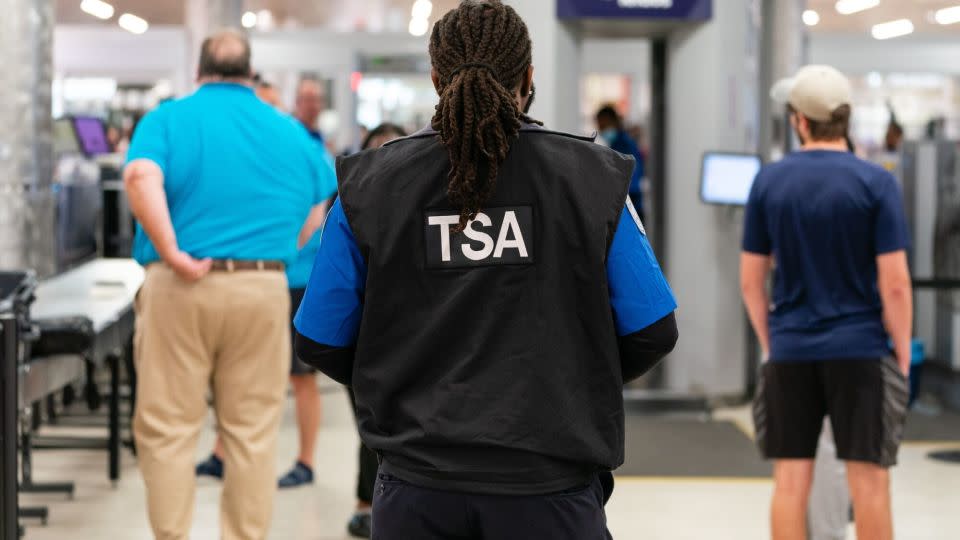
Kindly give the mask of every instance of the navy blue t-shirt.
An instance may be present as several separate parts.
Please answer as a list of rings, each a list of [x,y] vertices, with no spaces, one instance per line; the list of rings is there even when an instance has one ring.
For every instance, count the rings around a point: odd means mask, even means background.
[[[770,321],[771,361],[795,361],[852,358],[880,358],[891,353],[882,319],[882,305],[878,289],[876,259],[878,255],[908,249],[909,239],[902,197],[898,184],[890,173],[847,152],[831,151],[800,151],[763,168],[755,181],[747,204],[744,228],[743,251],[775,257],[775,276]]]

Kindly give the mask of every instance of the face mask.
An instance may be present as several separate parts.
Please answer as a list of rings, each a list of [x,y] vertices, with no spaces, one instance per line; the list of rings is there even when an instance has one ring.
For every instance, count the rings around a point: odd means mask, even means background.
[[[617,138],[618,134],[618,130],[615,128],[609,128],[604,130],[600,134],[601,138],[609,145],[613,144]]]

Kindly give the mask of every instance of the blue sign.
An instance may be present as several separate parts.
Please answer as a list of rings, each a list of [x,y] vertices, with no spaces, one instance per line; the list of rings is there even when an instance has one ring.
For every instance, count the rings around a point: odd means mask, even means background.
[[[712,15],[712,0],[557,0],[557,14],[560,19],[593,18],[630,19],[667,19],[697,21],[709,20]]]

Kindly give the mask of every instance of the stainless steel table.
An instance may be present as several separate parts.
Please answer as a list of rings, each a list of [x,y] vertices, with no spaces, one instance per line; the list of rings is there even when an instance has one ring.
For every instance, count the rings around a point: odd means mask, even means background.
[[[134,329],[134,299],[144,279],[144,269],[132,259],[96,259],[64,273],[39,283],[31,310],[31,319],[36,322],[76,317],[87,318],[92,324],[91,347],[78,358],[55,357],[35,358],[20,371],[23,388],[30,389],[32,380],[37,391],[24,396],[27,401],[53,386],[59,385],[75,374],[80,362],[97,367],[108,365],[110,372],[110,386],[108,436],[106,441],[82,442],[75,439],[40,438],[33,446],[37,448],[101,448],[105,445],[108,452],[108,472],[110,480],[115,482],[119,479],[121,442],[120,437],[120,364],[128,350]]]

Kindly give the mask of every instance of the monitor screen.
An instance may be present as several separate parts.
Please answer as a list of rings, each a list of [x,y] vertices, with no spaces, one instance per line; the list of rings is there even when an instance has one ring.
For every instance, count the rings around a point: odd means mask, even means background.
[[[77,138],[79,138],[81,149],[89,157],[111,153],[111,148],[107,138],[106,130],[104,124],[100,119],[93,117],[75,117],[73,120]]]
[[[61,118],[53,121],[53,138],[54,152],[59,156],[70,154],[77,154],[81,152],[72,121],[68,118]]]
[[[751,154],[709,152],[704,154],[701,172],[701,197],[704,202],[712,204],[729,205],[745,205],[755,178],[760,169],[762,164],[759,156]]]

